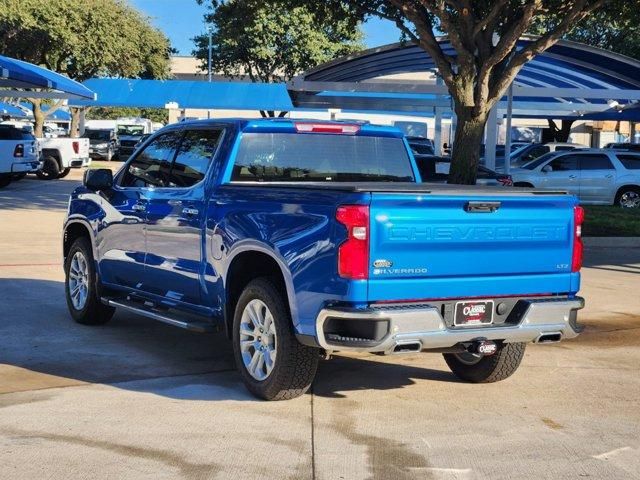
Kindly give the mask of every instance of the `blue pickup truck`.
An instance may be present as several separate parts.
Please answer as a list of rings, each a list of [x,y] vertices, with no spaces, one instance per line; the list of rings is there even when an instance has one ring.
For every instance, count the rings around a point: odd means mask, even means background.
[[[585,303],[578,295],[582,257],[581,225],[584,215],[575,198],[563,192],[422,183],[408,144],[398,129],[365,124],[274,119],[248,120],[235,119],[187,122],[169,126],[150,137],[115,175],[109,169],[88,169],[82,186],[71,193],[63,243],[67,303],[72,317],[79,323],[93,325],[107,323],[117,307],[193,331],[224,330],[232,342],[238,369],[249,391],[267,400],[289,399],[302,394],[311,386],[319,359],[339,350],[395,354],[423,352],[440,352],[455,375],[470,382],[491,382],[506,378],[518,368],[528,342],[551,343],[578,335],[577,312]]]

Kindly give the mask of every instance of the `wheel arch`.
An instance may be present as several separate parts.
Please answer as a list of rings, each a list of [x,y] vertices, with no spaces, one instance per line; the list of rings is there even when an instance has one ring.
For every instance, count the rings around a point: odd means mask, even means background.
[[[626,189],[631,189],[640,192],[640,185],[632,183],[624,183],[618,187],[614,196],[613,201],[613,205],[617,205],[620,196],[622,192]]]
[[[284,260],[273,250],[267,246],[256,242],[251,242],[238,247],[228,256],[227,265],[224,277],[224,284],[225,306],[224,310],[225,328],[227,335],[231,337],[233,318],[236,304],[244,286],[253,279],[264,276],[269,276],[275,279],[278,287],[286,297],[293,324],[297,325],[297,308],[295,298],[295,291],[292,278],[288,267]]]
[[[63,167],[62,157],[60,151],[56,149],[48,148],[43,148],[42,151],[42,156],[43,158],[50,157],[54,158],[57,162],[61,170],[65,167]]]
[[[66,260],[69,251],[76,240],[81,237],[86,237],[90,241],[92,248],[94,259],[95,262],[97,259],[96,250],[91,227],[87,222],[79,219],[77,219],[68,221],[64,228],[63,241],[63,260]]]

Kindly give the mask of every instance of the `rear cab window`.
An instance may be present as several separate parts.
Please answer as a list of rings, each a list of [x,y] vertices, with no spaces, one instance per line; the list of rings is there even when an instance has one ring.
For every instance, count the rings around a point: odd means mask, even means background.
[[[282,132],[244,132],[242,136],[231,174],[231,182],[347,182],[372,181],[411,182],[416,181],[408,151],[402,138],[388,136]]]
[[[640,155],[621,154],[617,154],[618,159],[626,169],[631,170],[640,170]]]

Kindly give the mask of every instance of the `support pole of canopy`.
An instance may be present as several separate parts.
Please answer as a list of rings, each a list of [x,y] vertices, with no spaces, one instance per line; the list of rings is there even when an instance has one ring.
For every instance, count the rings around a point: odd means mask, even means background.
[[[79,119],[79,132],[80,136],[84,135],[86,127],[86,108],[80,108]],[[75,132],[71,132],[72,136]]]
[[[513,84],[511,84],[508,89],[507,108],[506,125],[505,142],[504,165],[504,172],[509,175],[510,169],[511,138],[512,119],[513,107]]]
[[[435,122],[434,151],[435,155],[442,155],[443,151],[442,144],[442,117],[443,109],[440,107],[435,107]]]
[[[497,105],[491,109],[487,123],[486,129],[485,152],[485,166],[491,170],[495,170],[496,156],[497,126]]]

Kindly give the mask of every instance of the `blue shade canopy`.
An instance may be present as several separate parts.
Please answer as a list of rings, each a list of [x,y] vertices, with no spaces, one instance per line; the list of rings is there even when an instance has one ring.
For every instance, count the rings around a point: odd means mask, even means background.
[[[570,41],[561,41],[525,64],[514,81],[514,108],[536,112],[549,109],[549,116],[553,116],[555,106],[568,113],[575,109],[574,116],[591,111],[607,110],[607,100],[617,100],[622,106],[635,98],[640,87],[640,61],[605,50]],[[319,108],[336,107],[381,109],[388,100],[395,108],[407,111],[433,108],[434,101],[427,94],[422,97],[401,97],[397,87],[401,82],[389,79],[389,93],[384,96],[374,96],[355,87],[355,95],[328,95],[327,91],[337,89],[330,86],[342,84],[345,89],[353,85],[365,86],[367,81],[374,82],[384,76],[412,73],[434,74],[437,69],[434,61],[422,48],[410,43],[403,44],[397,43],[371,49],[326,63],[306,72],[290,82],[289,88],[296,107]],[[453,57],[457,54],[446,37],[442,37],[437,40],[445,54]],[[525,36],[518,41],[517,49],[523,48],[537,37]],[[561,89],[568,89],[575,94],[577,89],[587,97],[569,98]],[[529,89],[528,96],[518,96],[518,89]],[[540,89],[540,95],[532,94],[530,89]],[[314,90],[313,83],[323,87]],[[412,91],[407,87],[406,93]]]
[[[633,104],[621,110],[613,108],[600,112],[592,113],[584,115],[582,118],[586,120],[612,120],[623,121],[640,122],[640,104]]]
[[[73,98],[94,99],[93,92],[81,84],[62,75],[30,63],[7,57],[0,55],[0,88],[23,88],[32,89],[36,88],[51,91],[49,97],[54,98]],[[5,96],[1,90],[0,96]]]
[[[0,116],[8,115],[14,118],[27,118],[28,114],[18,107],[14,105],[8,103],[0,102]]]
[[[176,102],[179,108],[247,110],[268,110],[287,111],[293,109],[285,84],[270,84],[239,82],[213,82],[169,80],[165,81],[133,79],[88,79],[84,85],[97,93],[96,101],[84,101],[74,100],[69,103],[74,106],[134,107],[143,108],[164,108],[167,103]]]

